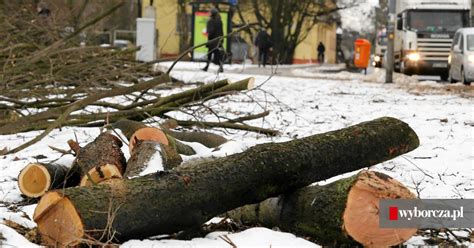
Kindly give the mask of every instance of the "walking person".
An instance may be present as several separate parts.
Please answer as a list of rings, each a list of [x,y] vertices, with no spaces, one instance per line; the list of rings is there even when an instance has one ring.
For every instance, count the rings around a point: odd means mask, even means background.
[[[262,28],[261,28],[256,38],[254,43],[258,48],[258,66],[260,67],[262,63],[264,68],[265,67],[268,57],[268,55],[269,51],[273,44],[271,41],[271,38],[269,34]]]
[[[320,42],[317,48],[318,53],[317,57],[318,55],[318,63],[322,64],[323,62],[324,64],[324,59],[325,47],[323,43],[321,42]]]
[[[223,52],[222,40],[218,40],[207,43],[208,52],[207,57],[207,61],[206,65],[202,70],[207,71],[210,63],[212,62],[219,65],[219,72],[223,72],[223,54],[221,54],[221,49]],[[214,8],[210,11],[211,16],[207,23],[208,42],[209,41],[218,37],[223,36],[223,26],[220,15],[218,9]]]

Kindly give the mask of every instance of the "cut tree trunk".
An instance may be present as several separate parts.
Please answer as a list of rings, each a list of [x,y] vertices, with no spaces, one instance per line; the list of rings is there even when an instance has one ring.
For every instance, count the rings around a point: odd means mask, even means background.
[[[176,139],[188,142],[196,142],[200,143],[209,148],[215,148],[228,141],[225,138],[219,135],[207,132],[180,132],[174,131],[169,129],[177,124],[176,120],[169,120],[159,127],[161,127],[161,131],[167,135],[172,137]],[[139,130],[145,128],[149,128],[148,126],[140,122],[130,120],[126,119],[122,119],[112,124],[112,127],[115,128],[120,129],[125,136],[130,140],[133,134]],[[152,136],[159,137],[163,137],[160,131],[153,130],[156,134]],[[164,143],[163,138],[157,141]]]
[[[71,182],[75,183],[79,181],[79,175],[71,172],[69,167],[61,165],[56,164],[36,163],[30,163],[23,169],[21,171],[18,177],[18,185],[20,190],[25,196],[33,198],[41,197],[43,195],[49,190],[54,189],[58,189],[64,187],[78,186],[71,183]]]
[[[379,201],[383,199],[412,199],[417,198],[407,188],[394,179],[382,173],[365,171],[351,177],[339,180],[330,184],[322,186],[309,186],[281,196],[268,199],[258,204],[244,206],[227,213],[230,218],[249,225],[259,225],[272,228],[277,226],[283,230],[314,239],[318,244],[330,246],[340,246],[344,244],[350,244],[357,245],[356,241],[367,247],[387,247],[403,243],[416,233],[417,229],[409,228],[379,228]]]
[[[172,147],[153,141],[139,141],[130,158],[127,163],[127,167],[123,176],[126,178],[131,178],[157,172],[157,171],[170,170],[175,167],[181,164],[182,160],[181,156]],[[147,170],[148,166],[152,166],[156,170],[152,171]]]
[[[167,134],[179,140],[185,141],[188,142],[196,142],[201,144],[209,148],[215,148],[227,142],[227,139],[219,135],[213,133],[200,131],[189,132],[183,131],[180,132],[171,130],[164,129],[163,131]]]
[[[180,154],[187,155],[195,155],[196,153],[193,148],[183,143],[171,136],[167,134],[160,129],[155,127],[149,127],[144,124],[140,122],[125,119],[121,119],[113,124],[112,127],[120,129],[125,136],[129,139],[129,148],[130,154],[132,154],[138,140],[145,141],[154,141],[162,144],[171,146],[174,149]]]
[[[193,148],[164,133],[161,129],[153,127],[146,127],[137,130],[130,139],[129,144],[129,149],[132,154],[137,142],[138,141],[154,141],[166,145],[170,146],[174,149],[180,154],[187,155],[195,155],[196,153]]]
[[[81,148],[78,153],[71,169],[75,173],[79,174],[81,179],[78,185],[82,186],[94,184],[112,178],[121,178],[126,168],[126,160],[121,150],[122,142],[115,136],[109,133],[105,132],[99,135],[94,141]]]
[[[140,129],[149,127],[147,125],[141,122],[125,119],[121,119],[111,124],[112,128],[120,129],[122,133],[126,136],[128,140],[130,140],[133,134]]]
[[[257,145],[244,152],[213,160],[179,167],[169,171],[127,180],[112,180],[90,187],[78,187],[49,192],[43,196],[35,211],[34,218],[38,225],[38,229],[44,239],[49,244],[72,245],[80,243],[86,237],[93,237],[97,239],[107,239],[114,238],[119,241],[135,238],[145,238],[153,235],[169,233],[200,226],[210,218],[247,204],[257,203],[269,198],[304,187],[314,182],[330,178],[337,175],[367,167],[393,158],[416,148],[420,144],[417,135],[405,122],[389,117],[385,117],[339,130],[282,143],[272,143]]]

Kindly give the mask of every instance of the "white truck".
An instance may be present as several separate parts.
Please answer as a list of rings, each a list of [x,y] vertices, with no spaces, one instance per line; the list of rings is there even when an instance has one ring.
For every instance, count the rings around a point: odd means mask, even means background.
[[[439,75],[445,82],[448,78],[448,58],[453,37],[457,29],[469,26],[470,20],[471,0],[396,0],[396,4],[397,24],[395,29],[394,52],[394,70],[409,75],[415,74],[434,75]]]
[[[383,67],[384,65],[384,60],[385,54],[387,47],[387,33],[385,28],[381,30],[377,33],[377,35],[375,44],[375,48],[374,55],[372,65],[375,67]]]

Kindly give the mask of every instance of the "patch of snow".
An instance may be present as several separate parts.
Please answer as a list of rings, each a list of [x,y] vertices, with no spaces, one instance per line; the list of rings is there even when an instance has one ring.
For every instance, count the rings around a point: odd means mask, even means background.
[[[32,205],[28,205],[21,207],[21,211],[25,213],[31,221],[32,220],[33,220],[34,211],[37,205],[38,204],[30,204]],[[34,224],[32,227],[36,226],[36,223],[34,222],[31,223]]]
[[[163,160],[161,156],[160,152],[157,152],[151,157],[146,168],[141,172],[140,172],[139,176],[143,176],[148,174],[155,173],[158,171],[163,171],[164,169],[163,164]],[[159,144],[156,145],[156,150],[159,151],[161,151],[161,148]]]
[[[12,212],[8,210],[8,209],[4,207],[0,207],[0,223],[1,223],[6,220],[11,221],[28,228],[32,228],[36,226],[36,223],[31,220],[33,219],[29,219],[25,218],[24,213],[20,211],[21,212]]]
[[[251,228],[238,233],[218,232],[209,233],[205,238],[195,238],[189,241],[179,240],[130,240],[121,245],[122,248],[140,247],[181,248],[198,247],[213,248],[223,248],[227,247],[232,248],[232,245],[222,239],[226,239],[233,243],[237,247],[242,248],[261,247],[284,248],[288,247],[309,248],[319,248],[320,246],[301,238],[297,237],[293,234],[270,230],[266,228],[257,227],[255,228]]]
[[[13,229],[5,225],[0,223],[0,233],[1,235],[5,240],[0,239],[0,246],[3,247],[23,247],[28,248],[39,247],[41,246],[32,243],[27,240],[26,238],[19,234]]]

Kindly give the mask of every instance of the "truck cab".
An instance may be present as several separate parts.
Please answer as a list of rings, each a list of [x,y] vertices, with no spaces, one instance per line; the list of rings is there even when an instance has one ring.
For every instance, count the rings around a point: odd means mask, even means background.
[[[448,79],[449,72],[448,58],[453,37],[456,31],[460,28],[469,26],[470,18],[471,0],[401,0],[397,2],[397,27],[395,31],[394,58],[394,69],[408,75],[416,74],[435,75],[439,75],[443,81]]]

